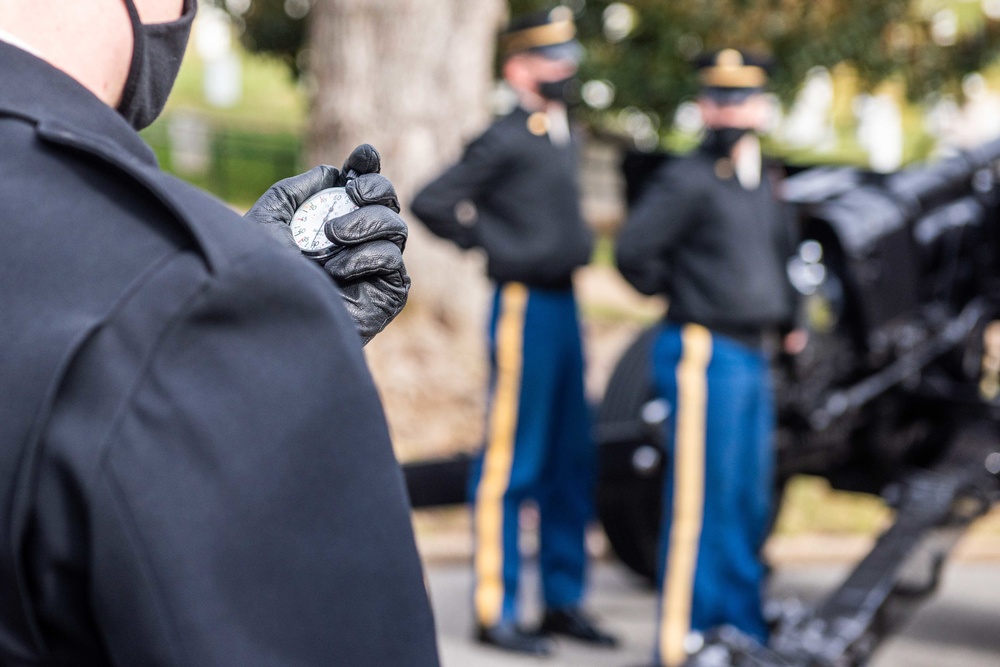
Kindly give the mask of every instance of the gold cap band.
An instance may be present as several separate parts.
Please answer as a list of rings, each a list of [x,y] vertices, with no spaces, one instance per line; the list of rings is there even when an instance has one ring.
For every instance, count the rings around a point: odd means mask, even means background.
[[[743,56],[740,52],[734,49],[725,49],[717,55],[713,66],[702,68],[699,74],[700,83],[704,86],[736,88],[761,88],[767,83],[767,73],[762,67],[745,64]]]
[[[504,53],[510,54],[535,48],[560,44],[574,40],[576,33],[575,23],[571,20],[564,20],[521,30],[501,36],[501,43]]]

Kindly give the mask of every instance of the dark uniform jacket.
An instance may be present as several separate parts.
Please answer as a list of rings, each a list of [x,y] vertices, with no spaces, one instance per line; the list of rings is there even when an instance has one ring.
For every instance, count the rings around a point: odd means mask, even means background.
[[[794,324],[797,297],[786,274],[786,263],[795,250],[795,233],[790,209],[776,197],[768,169],[762,171],[760,187],[748,190],[741,185],[728,161],[702,147],[688,156],[667,161],[647,185],[618,238],[616,252],[619,269],[632,285],[645,294],[664,294],[669,298],[668,320],[681,323],[695,323],[739,337],[769,329],[787,329]]]
[[[375,388],[363,360],[358,336],[325,272],[279,247],[218,201],[159,171],[150,150],[121,118],[73,80],[23,51],[0,42],[0,600],[0,665],[9,666],[213,666],[437,666],[433,625],[411,530],[407,499]]]
[[[489,277],[499,282],[516,281],[543,288],[569,287],[573,269],[588,262],[592,244],[591,235],[582,218],[579,201],[576,148],[571,142],[564,146],[555,145],[544,131],[536,134],[529,130],[529,112],[519,108],[496,122],[468,146],[461,160],[424,188],[413,201],[411,209],[435,234],[452,240],[463,248],[482,247],[487,255]]]

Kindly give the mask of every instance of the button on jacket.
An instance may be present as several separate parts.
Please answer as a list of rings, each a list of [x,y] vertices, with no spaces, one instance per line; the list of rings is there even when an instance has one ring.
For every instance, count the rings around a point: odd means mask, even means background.
[[[544,126],[544,114],[530,115],[525,109],[519,108],[496,122],[468,146],[461,160],[424,188],[413,200],[411,209],[433,232],[466,248],[481,246],[486,251],[489,276],[498,282],[517,281],[536,287],[568,287],[573,270],[589,261],[592,242],[591,235],[581,216],[576,168],[576,148],[574,144],[559,145],[552,142]]]
[[[410,525],[407,498],[379,402],[352,323],[324,271],[282,249],[215,199],[159,171],[150,150],[121,118],[75,81],[25,52],[0,42],[0,517],[0,664],[17,667],[58,665],[175,666],[437,666],[433,625]]]

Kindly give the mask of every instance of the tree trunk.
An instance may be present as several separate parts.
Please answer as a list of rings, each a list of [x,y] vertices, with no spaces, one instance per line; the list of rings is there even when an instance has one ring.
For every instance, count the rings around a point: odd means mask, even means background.
[[[367,142],[375,146],[383,157],[383,173],[395,183],[411,233],[404,257],[413,281],[409,303],[403,314],[368,347],[368,357],[381,390],[401,458],[415,458],[475,445],[481,437],[485,371],[482,337],[487,289],[480,256],[463,253],[431,235],[405,208],[417,189],[459,156],[462,146],[488,123],[496,31],[506,14],[505,0],[317,0],[311,13],[310,67],[315,83],[308,152],[309,162],[339,165],[356,145]]]

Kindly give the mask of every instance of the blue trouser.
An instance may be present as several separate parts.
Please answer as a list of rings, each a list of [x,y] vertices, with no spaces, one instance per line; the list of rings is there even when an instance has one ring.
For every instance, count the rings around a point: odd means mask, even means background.
[[[536,501],[540,516],[540,566],[544,602],[550,608],[574,606],[582,599],[585,571],[585,529],[594,512],[592,499],[596,459],[590,433],[591,425],[584,393],[582,348],[575,300],[571,290],[543,290],[508,282],[497,289],[490,326],[492,373],[485,448],[471,476],[474,515],[475,559],[475,611],[478,624],[487,627],[516,620],[516,602],[520,560],[518,542],[520,506],[528,499]]]
[[[659,577],[661,593],[658,628],[657,657],[659,665],[680,665],[685,659],[684,641],[690,631],[702,631],[727,623],[766,643],[768,631],[761,611],[765,571],[760,554],[770,519],[773,490],[773,399],[768,364],[764,354],[723,336],[714,335],[702,326],[667,324],[652,350],[656,391],[674,407],[666,423],[669,465],[665,479]]]

